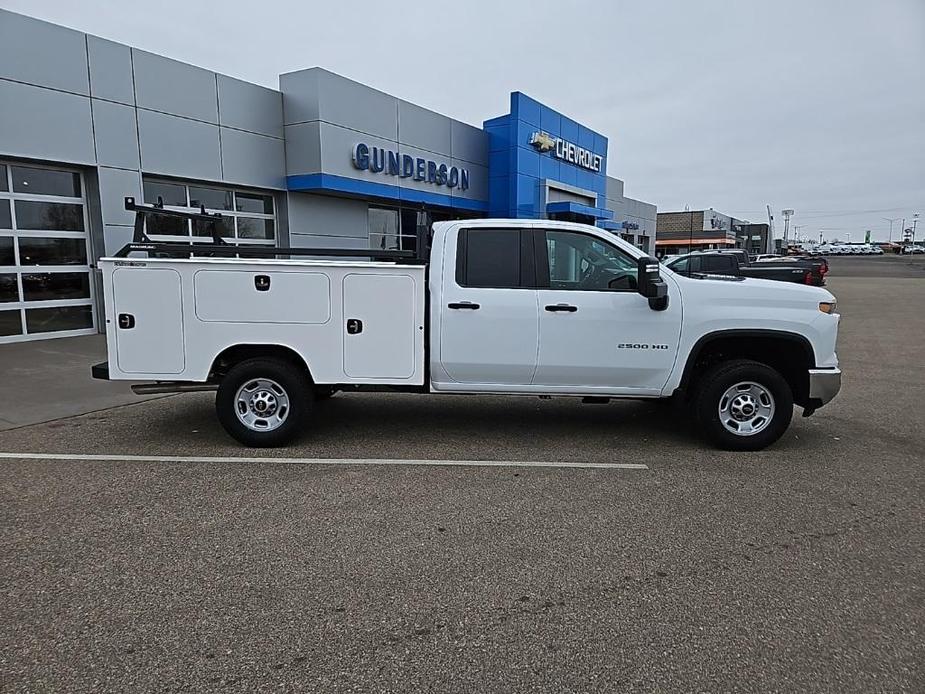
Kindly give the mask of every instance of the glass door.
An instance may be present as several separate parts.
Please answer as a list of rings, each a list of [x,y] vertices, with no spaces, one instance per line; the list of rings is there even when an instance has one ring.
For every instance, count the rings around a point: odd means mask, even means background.
[[[85,190],[80,172],[38,165],[0,162],[0,343],[96,333],[95,322]]]

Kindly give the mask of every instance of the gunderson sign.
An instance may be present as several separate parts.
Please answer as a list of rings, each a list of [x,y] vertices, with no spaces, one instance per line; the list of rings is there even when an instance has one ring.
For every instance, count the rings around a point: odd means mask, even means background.
[[[595,172],[600,172],[602,167],[602,156],[594,153],[586,149],[560,138],[550,136],[547,132],[537,131],[532,134],[529,143],[542,153],[552,151],[555,157]]]
[[[357,169],[397,176],[436,185],[467,190],[469,186],[469,170],[419,157],[415,157],[379,147],[371,147],[364,143],[359,143],[354,146],[352,156],[353,164]]]

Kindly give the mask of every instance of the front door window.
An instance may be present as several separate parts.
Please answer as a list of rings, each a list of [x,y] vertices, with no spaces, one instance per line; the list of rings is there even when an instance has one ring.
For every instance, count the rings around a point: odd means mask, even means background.
[[[561,231],[547,231],[545,235],[548,253],[549,275],[549,285],[551,289],[595,290],[636,290],[637,280],[637,268],[635,260],[599,238],[586,234]]]

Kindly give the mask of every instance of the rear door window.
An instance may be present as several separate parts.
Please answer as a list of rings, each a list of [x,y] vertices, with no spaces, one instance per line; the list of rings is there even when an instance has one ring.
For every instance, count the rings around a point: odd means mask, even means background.
[[[459,232],[457,251],[457,284],[464,287],[485,288],[509,288],[532,287],[535,283],[532,277],[532,247],[526,247],[533,242],[529,232],[518,229],[464,229]]]
[[[732,270],[732,265],[735,258],[727,259],[721,256],[709,256],[701,259],[703,272],[714,273],[730,273]]]

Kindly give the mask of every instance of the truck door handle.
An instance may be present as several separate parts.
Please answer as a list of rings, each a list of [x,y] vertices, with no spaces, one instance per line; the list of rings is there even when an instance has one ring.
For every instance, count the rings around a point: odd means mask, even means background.
[[[480,308],[480,304],[469,302],[459,302],[457,303],[449,303],[447,308],[454,309],[462,309],[477,310]]]
[[[578,307],[571,305],[565,304],[559,303],[561,304],[549,305],[545,306],[545,311],[556,312],[576,312],[578,309]]]
[[[127,330],[135,327],[135,317],[131,314],[123,313],[118,315],[117,323],[119,328]]]

